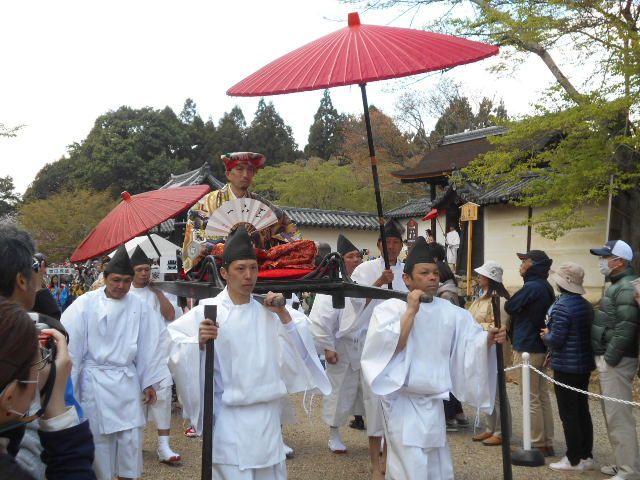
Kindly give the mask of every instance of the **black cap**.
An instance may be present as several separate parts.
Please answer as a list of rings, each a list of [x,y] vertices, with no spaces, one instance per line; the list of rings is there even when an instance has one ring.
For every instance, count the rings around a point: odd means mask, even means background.
[[[143,249],[138,245],[131,256],[131,263],[133,267],[144,264],[150,265],[153,262],[147,256]]]
[[[234,261],[239,260],[255,260],[257,259],[254,246],[248,234],[244,225],[240,225],[236,230],[227,237],[222,255],[222,259],[225,264],[229,264]]]
[[[427,243],[423,236],[419,236],[416,240],[411,250],[405,260],[403,269],[404,273],[411,274],[415,265],[422,263],[429,263],[436,264],[436,260],[433,255],[432,250]]]
[[[526,253],[517,253],[518,258],[522,260],[526,259],[530,259],[535,262],[537,262],[545,260],[549,260],[549,258],[545,252],[541,250],[531,250]]]
[[[396,222],[392,218],[385,223],[384,227],[385,237],[388,238],[394,237],[402,240],[403,238],[401,229],[398,226]]]
[[[132,264],[124,245],[121,245],[116,251],[112,258],[106,265],[104,269],[105,276],[112,273],[123,275],[127,275],[134,276],[134,272]]]
[[[340,234],[337,241],[337,251],[343,256],[351,252],[358,250],[358,248],[349,240],[344,236]]]

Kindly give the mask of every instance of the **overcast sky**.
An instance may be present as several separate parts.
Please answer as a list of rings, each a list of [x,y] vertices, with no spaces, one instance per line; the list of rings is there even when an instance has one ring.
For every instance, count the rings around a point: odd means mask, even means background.
[[[224,95],[228,88],[270,61],[308,42],[345,26],[347,13],[354,9],[335,0],[183,0],[179,2],[159,0],[114,0],[101,2],[90,0],[22,0],[2,2],[0,6],[1,81],[0,86],[0,122],[8,126],[25,125],[16,138],[0,138],[0,176],[12,175],[19,193],[24,191],[42,166],[66,154],[67,145],[84,140],[97,116],[121,106],[162,108],[168,105],[178,114],[188,96],[196,102],[200,116],[205,120],[211,117],[215,122],[237,103],[251,122],[258,98],[234,98]],[[471,95],[503,98],[510,114],[524,114],[552,77],[538,59],[524,64],[516,77],[500,78],[486,71],[495,59],[457,68],[445,74],[461,82]],[[306,144],[308,130],[323,92],[319,91],[270,97],[281,116],[292,128],[300,149]],[[333,104],[341,112],[362,113],[362,105],[358,86],[331,89]],[[368,89],[369,102],[393,116],[396,94],[390,90],[394,82],[371,83]],[[361,13],[361,22],[406,27],[413,18],[395,11]],[[408,87],[428,91],[442,75],[430,75]]]

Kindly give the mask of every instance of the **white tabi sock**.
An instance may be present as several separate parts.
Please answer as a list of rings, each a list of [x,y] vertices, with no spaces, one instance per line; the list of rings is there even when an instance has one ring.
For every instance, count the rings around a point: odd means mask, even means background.
[[[160,436],[159,434],[158,439],[158,448],[161,449],[169,449],[169,436]]]

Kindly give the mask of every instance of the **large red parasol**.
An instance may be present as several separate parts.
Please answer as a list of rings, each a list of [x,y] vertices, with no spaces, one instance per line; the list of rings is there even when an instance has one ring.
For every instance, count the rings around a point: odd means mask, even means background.
[[[233,96],[265,96],[320,89],[338,86],[358,84],[361,88],[373,179],[385,265],[389,266],[384,230],[384,221],[375,154],[366,93],[366,83],[374,81],[401,77],[449,68],[483,59],[498,53],[497,47],[451,36],[411,29],[361,24],[357,13],[349,13],[347,27],[320,38],[277,59],[230,88],[226,94]]]
[[[123,201],[114,208],[86,237],[74,252],[71,258],[71,262],[78,262],[93,258],[114,249],[135,237],[147,232],[167,219],[175,217],[189,208],[211,190],[207,184],[156,190],[131,196],[127,191],[121,193]]]

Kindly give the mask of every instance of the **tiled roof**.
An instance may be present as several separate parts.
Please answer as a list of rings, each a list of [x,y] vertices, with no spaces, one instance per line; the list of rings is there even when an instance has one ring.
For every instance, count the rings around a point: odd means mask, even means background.
[[[348,211],[327,210],[308,208],[300,208],[284,206],[279,206],[289,217],[294,222],[299,226],[307,226],[325,228],[340,228],[360,230],[375,230],[379,228],[376,214]]]
[[[504,134],[507,130],[503,127],[489,127],[481,129],[445,136],[437,148],[426,153],[423,158],[415,167],[391,173],[403,182],[421,181],[426,178],[443,176],[465,167],[479,155],[490,151],[495,148],[486,138],[490,136]]]
[[[521,196],[522,192],[531,182],[537,178],[535,175],[528,175],[523,177],[518,181],[514,183],[499,183],[490,188],[484,188],[476,184],[468,182],[463,186],[457,188],[456,192],[461,199],[465,201],[471,201],[481,205],[486,205],[502,203],[506,203]]]
[[[385,213],[385,218],[392,218],[396,219],[401,218],[418,217],[422,217],[428,213],[432,207],[432,201],[427,197],[420,198],[414,199],[408,201],[403,205],[390,210]]]
[[[224,187],[224,183],[212,175],[209,166],[206,162],[198,169],[176,175],[172,174],[170,180],[160,188],[162,189],[203,184],[208,184],[214,190]]]

